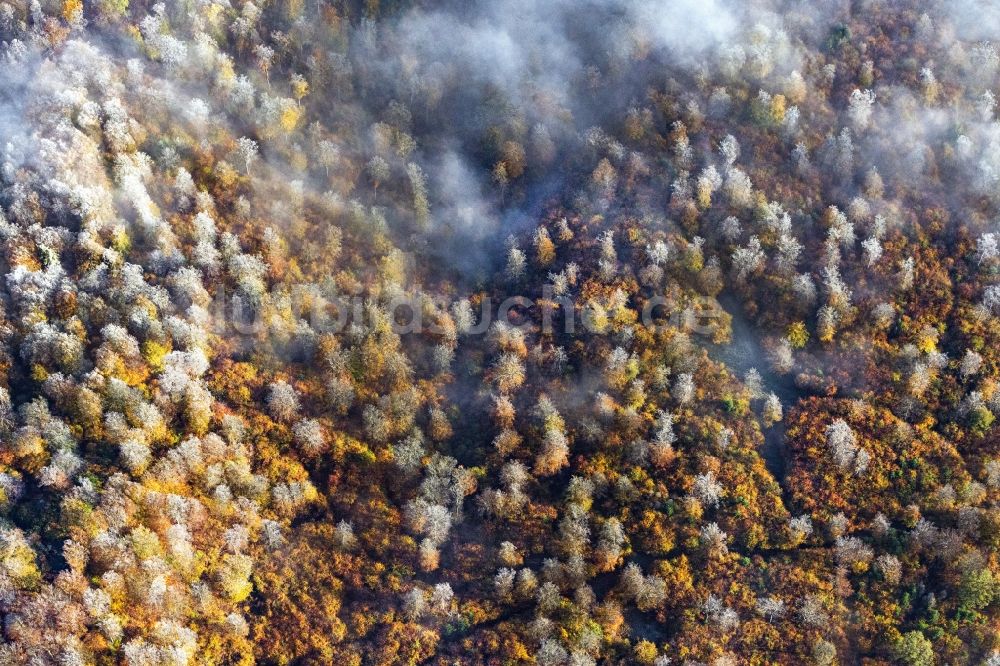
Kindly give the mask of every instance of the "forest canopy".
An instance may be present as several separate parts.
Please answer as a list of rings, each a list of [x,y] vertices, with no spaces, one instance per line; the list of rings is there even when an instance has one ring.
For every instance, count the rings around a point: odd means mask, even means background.
[[[1000,135],[1000,8],[971,0],[670,0],[0,0],[0,665],[104,666],[481,664],[495,666],[866,664],[1000,666]]]

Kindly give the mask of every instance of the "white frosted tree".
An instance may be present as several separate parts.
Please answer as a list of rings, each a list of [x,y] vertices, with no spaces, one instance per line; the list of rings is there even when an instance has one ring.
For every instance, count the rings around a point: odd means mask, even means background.
[[[516,280],[520,278],[524,275],[527,263],[526,257],[523,251],[516,246],[512,246],[508,252],[506,270],[506,274],[509,279]]]
[[[960,366],[960,373],[963,379],[968,379],[979,372],[983,363],[983,357],[978,353],[972,349],[968,349],[963,357]]]
[[[333,142],[329,140],[321,140],[317,145],[317,158],[318,162],[325,170],[327,176],[330,176],[330,169],[338,164],[340,159],[340,152],[338,146]]]
[[[267,397],[267,403],[268,409],[272,416],[276,419],[283,422],[289,422],[297,416],[300,406],[298,394],[294,388],[284,381],[277,381],[271,385]]]
[[[856,474],[860,474],[866,471],[870,458],[870,454],[859,446],[855,432],[843,419],[837,419],[827,426],[825,433],[827,446],[836,465],[842,469]]]
[[[769,622],[774,622],[775,620],[783,618],[786,613],[786,606],[784,601],[775,597],[765,597],[757,600],[756,607],[757,612]]]
[[[855,130],[860,131],[868,128],[870,123],[873,109],[876,97],[874,92],[870,90],[866,90],[854,89],[849,98],[849,103],[848,114]]]
[[[736,138],[730,134],[725,137],[721,142],[719,147],[719,151],[724,161],[725,166],[728,168],[733,166],[740,155],[740,145]]]
[[[701,544],[710,555],[718,556],[722,556],[728,553],[728,535],[721,529],[717,523],[712,522],[704,525],[699,532],[699,540]]]
[[[881,243],[876,237],[872,236],[861,243],[864,254],[865,263],[869,268],[874,267],[882,256],[883,250]]]
[[[300,449],[306,456],[311,457],[318,455],[325,449],[326,443],[322,427],[319,422],[314,419],[303,419],[295,424],[292,429],[296,443]]]
[[[417,621],[427,612],[427,606],[426,593],[419,588],[415,588],[405,595],[403,602],[403,611],[408,618],[412,621]]]
[[[677,399],[680,404],[685,404],[689,402],[694,398],[695,392],[695,385],[692,374],[688,373],[683,373],[678,375],[672,388],[672,394]]]
[[[794,365],[794,354],[791,342],[787,337],[782,337],[777,343],[771,353],[771,363],[774,371],[783,374],[790,372]]]
[[[811,519],[807,513],[800,516],[791,518],[788,523],[789,531],[792,537],[792,541],[796,544],[800,543],[806,538],[811,535],[813,531],[813,527]]]
[[[982,264],[991,262],[1000,256],[1000,245],[997,234],[992,232],[982,234],[977,241],[977,248],[976,255],[977,263],[981,266]]]
[[[723,490],[722,486],[718,482],[714,473],[710,471],[695,477],[692,490],[692,494],[704,505],[712,507],[718,506]]]
[[[781,421],[783,417],[783,411],[781,402],[777,395],[772,392],[766,397],[762,415],[765,426],[770,426]]]
[[[737,280],[741,282],[745,281],[749,276],[757,271],[763,266],[766,256],[761,246],[760,239],[756,236],[751,236],[746,246],[737,248],[732,255],[733,269],[736,275]]]
[[[247,137],[241,137],[237,142],[236,153],[245,166],[245,173],[249,176],[252,165],[257,160],[259,151],[257,142]]]

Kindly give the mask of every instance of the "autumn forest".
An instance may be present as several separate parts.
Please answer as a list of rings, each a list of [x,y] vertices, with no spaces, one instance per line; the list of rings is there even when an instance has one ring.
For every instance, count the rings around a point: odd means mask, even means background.
[[[85,0],[0,0],[0,666],[366,666],[831,665],[1000,666],[1000,302],[1000,6],[972,0]]]

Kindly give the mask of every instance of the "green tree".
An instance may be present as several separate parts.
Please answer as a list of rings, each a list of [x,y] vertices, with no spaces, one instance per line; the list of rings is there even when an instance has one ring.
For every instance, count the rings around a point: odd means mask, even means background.
[[[932,643],[920,631],[911,631],[902,635],[895,643],[893,647],[893,657],[897,662],[911,666],[931,666],[935,663]]]

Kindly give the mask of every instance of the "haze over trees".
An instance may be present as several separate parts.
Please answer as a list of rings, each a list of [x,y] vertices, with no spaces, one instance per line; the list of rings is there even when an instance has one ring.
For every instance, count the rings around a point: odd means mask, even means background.
[[[805,3],[789,0],[315,1],[0,0],[0,664],[141,666],[199,664],[653,664],[1000,664],[1000,244],[999,9],[968,1]]]

